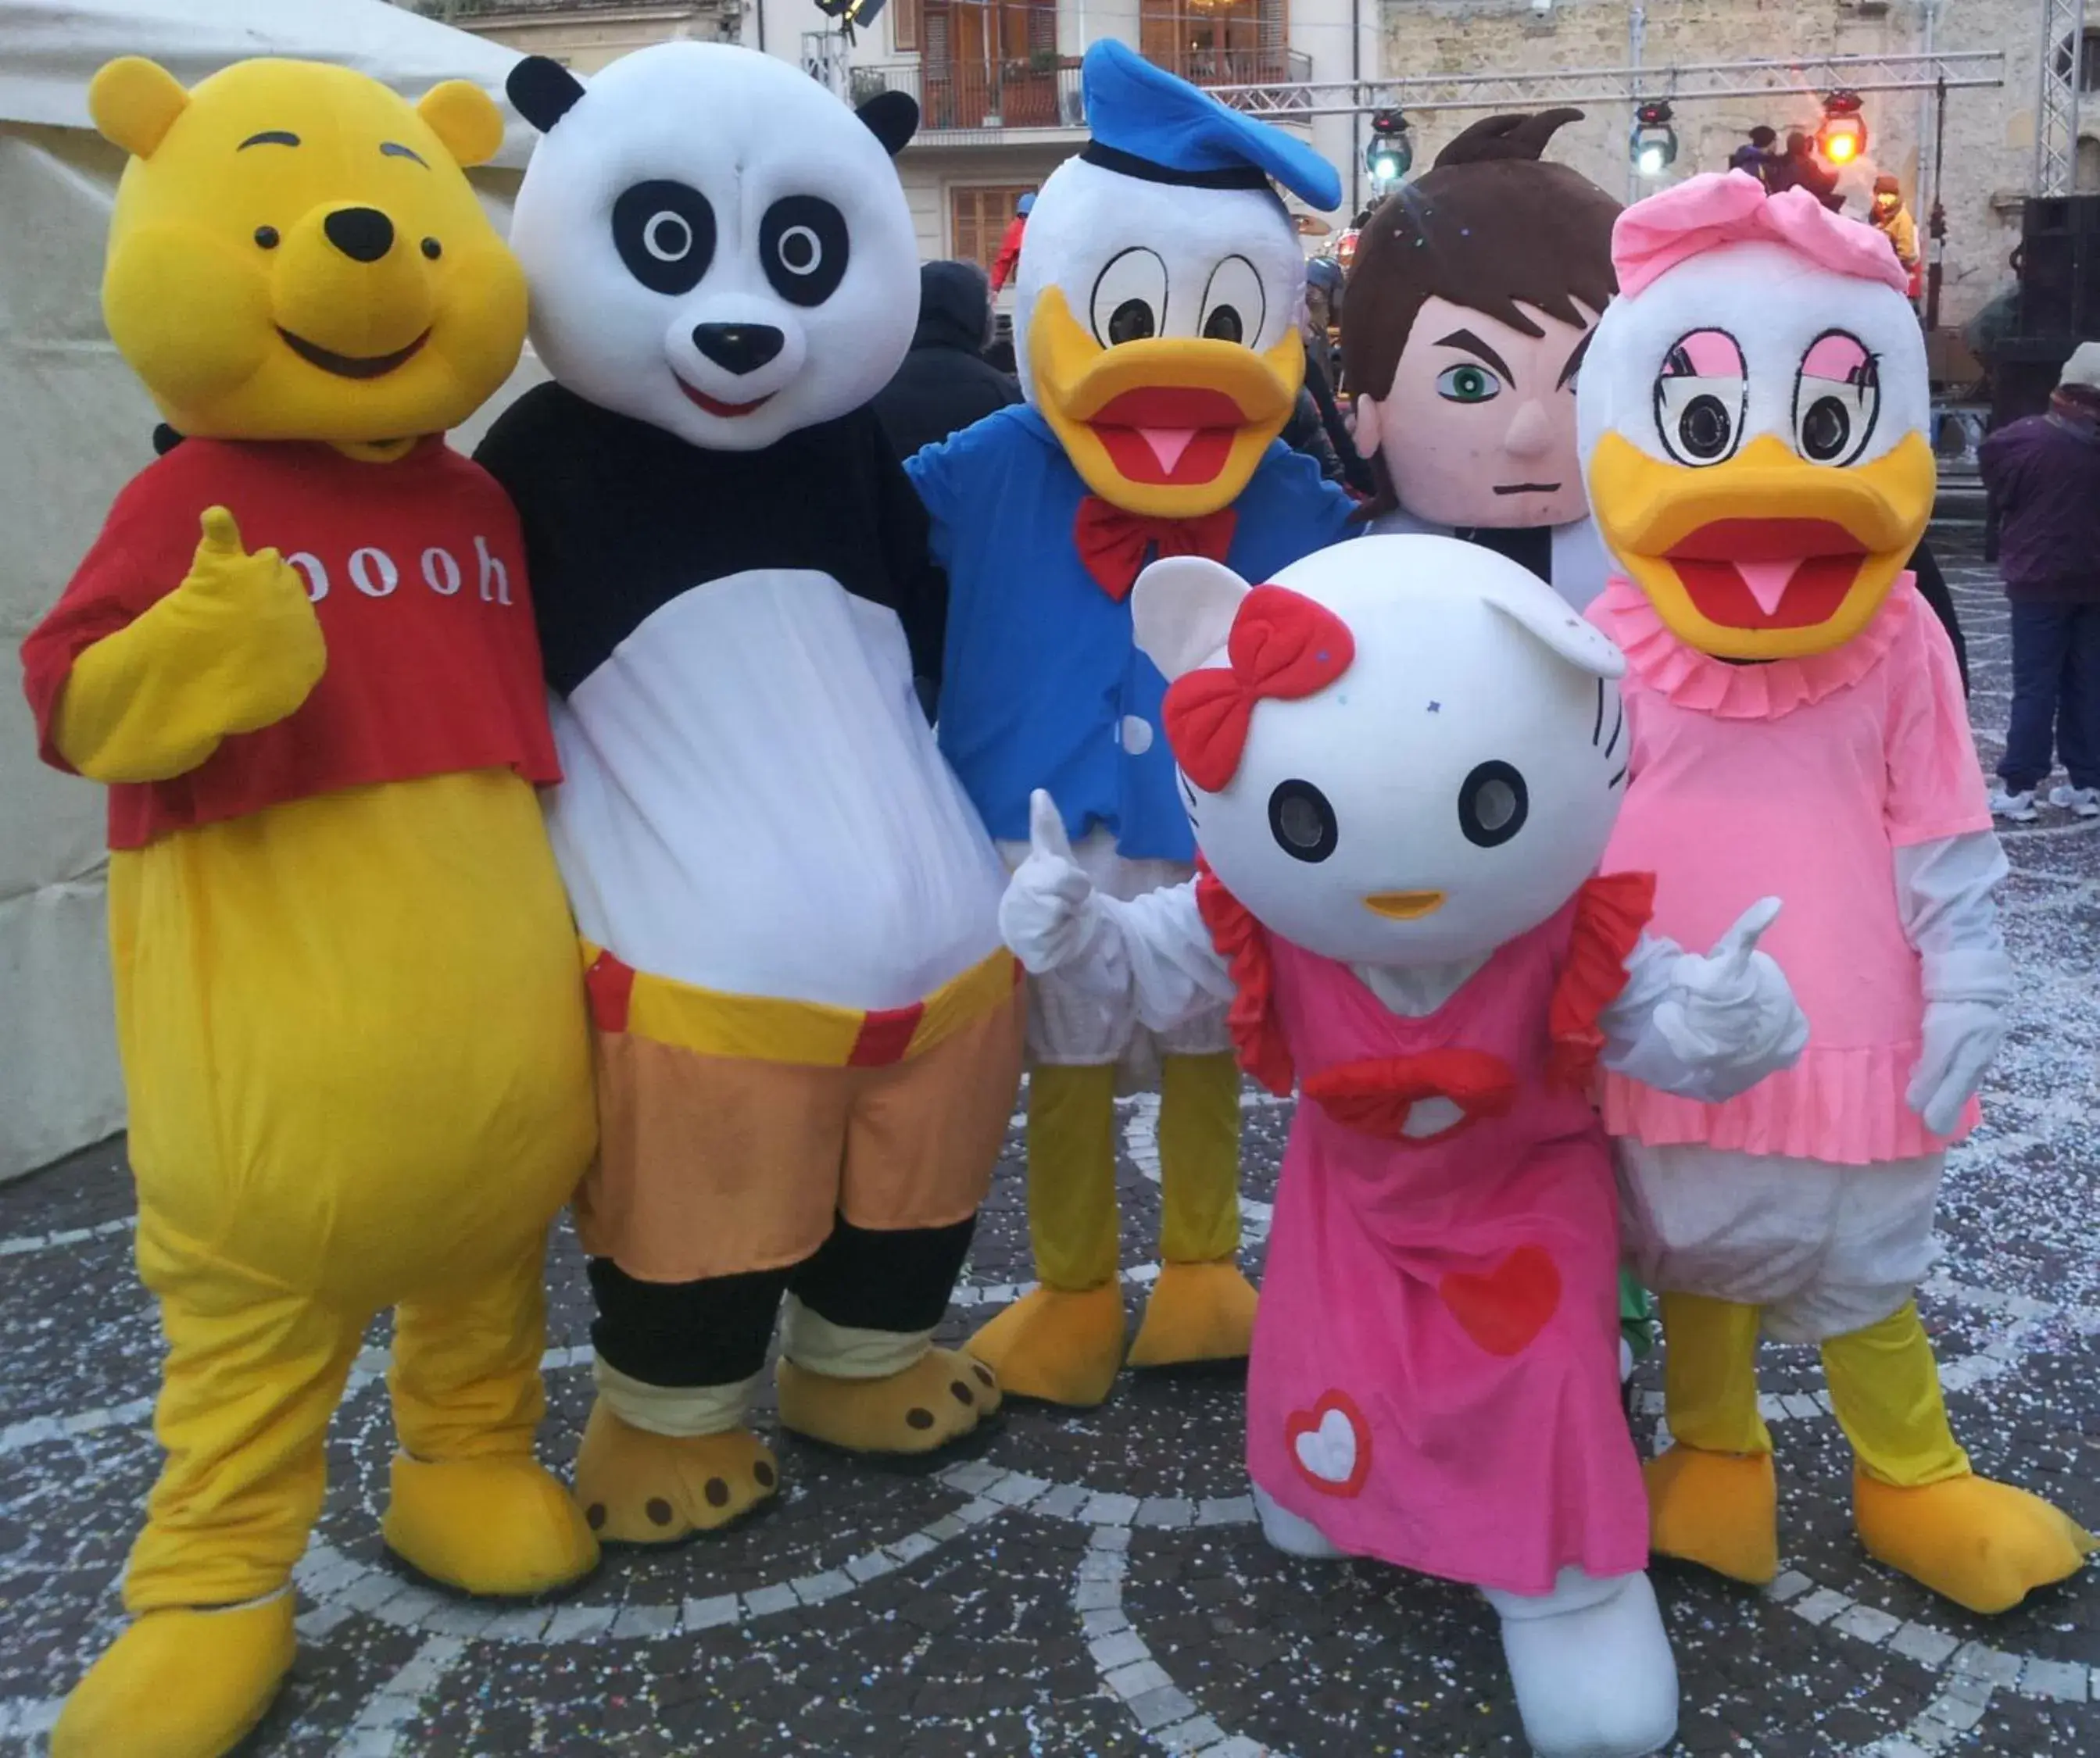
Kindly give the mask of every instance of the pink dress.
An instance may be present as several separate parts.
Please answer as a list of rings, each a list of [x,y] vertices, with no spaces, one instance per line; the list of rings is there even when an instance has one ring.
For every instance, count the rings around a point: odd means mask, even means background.
[[[1919,958],[1904,936],[1895,879],[1894,849],[1992,828],[1952,645],[1906,575],[1865,629],[1845,646],[1811,658],[1737,666],[1710,658],[1678,640],[1637,587],[1615,578],[1588,615],[1627,654],[1631,782],[1604,867],[1657,875],[1655,932],[1688,946],[1710,946],[1760,897],[1779,896],[1784,910],[1760,945],[1781,964],[1811,1025],[1809,1046],[1798,1064],[1722,1105],[1698,1104],[1607,1073],[1603,1104],[1608,1131],[1654,1146],[1686,1144],[1853,1165],[1918,1157],[1944,1148],[1904,1100],[1920,1051],[1924,1007]],[[1973,1101],[1953,1139],[1966,1135],[1978,1114]]]
[[[1458,1581],[1525,1594],[1548,1593],[1564,1566],[1608,1577],[1646,1566],[1648,1519],[1640,1472],[1620,1406],[1617,1204],[1607,1142],[1583,1086],[1601,1038],[1595,1021],[1624,982],[1623,963],[1648,913],[1644,880],[1595,881],[1550,921],[1502,948],[1431,1016],[1396,1016],[1347,967],[1269,936],[1206,873],[1198,898],[1239,990],[1230,1016],[1244,1063],[1274,1090],[1302,1074],[1304,1090],[1285,1156],[1250,1363],[1248,1465],[1254,1483],[1345,1550]],[[1464,1114],[1442,1135],[1410,1139],[1400,1132],[1412,1102],[1440,1095]]]

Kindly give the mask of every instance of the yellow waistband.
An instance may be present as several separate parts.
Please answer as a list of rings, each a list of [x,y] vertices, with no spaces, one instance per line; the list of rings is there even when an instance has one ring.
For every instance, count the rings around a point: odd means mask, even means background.
[[[823,1067],[869,1067],[890,1064],[924,1054],[944,1038],[1008,1001],[1021,980],[1021,967],[1010,953],[1000,949],[919,1002],[902,1008],[865,1011],[813,1002],[726,994],[636,971],[586,940],[580,945],[593,1016],[600,1032],[624,1033],[708,1055]]]

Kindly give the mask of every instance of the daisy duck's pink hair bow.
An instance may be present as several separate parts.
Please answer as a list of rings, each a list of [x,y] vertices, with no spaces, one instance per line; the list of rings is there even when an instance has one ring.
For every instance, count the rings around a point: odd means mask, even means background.
[[[1829,272],[1883,283],[1900,293],[1908,290],[1908,278],[1886,235],[1872,227],[1832,212],[1805,189],[1795,187],[1770,195],[1756,177],[1740,170],[1701,174],[1640,200],[1621,212],[1613,228],[1612,254],[1620,292],[1634,297],[1683,261],[1730,244],[1758,241],[1779,243]]]
[[[1353,639],[1346,624],[1330,610],[1287,588],[1264,584],[1251,589],[1235,615],[1228,641],[1229,669],[1211,667],[1186,672],[1170,685],[1164,698],[1162,721],[1179,767],[1197,786],[1214,794],[1228,786],[1239,767],[1256,703],[1264,698],[1294,699],[1310,696],[1343,675],[1354,658]]]

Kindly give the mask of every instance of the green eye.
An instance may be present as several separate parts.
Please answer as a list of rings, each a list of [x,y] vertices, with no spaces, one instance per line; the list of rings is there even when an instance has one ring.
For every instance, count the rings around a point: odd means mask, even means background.
[[[1497,397],[1502,387],[1497,376],[1484,367],[1467,363],[1446,369],[1436,380],[1436,391],[1445,399],[1461,403],[1481,403]]]

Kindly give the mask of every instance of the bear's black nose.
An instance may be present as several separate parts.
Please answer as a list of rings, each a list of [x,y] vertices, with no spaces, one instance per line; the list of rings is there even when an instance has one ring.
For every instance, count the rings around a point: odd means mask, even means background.
[[[695,346],[708,359],[730,372],[741,375],[753,372],[778,356],[784,344],[784,336],[779,328],[768,325],[735,324],[702,324],[691,331]]]
[[[324,220],[324,231],[331,243],[349,258],[361,262],[374,262],[385,256],[392,246],[395,236],[393,224],[385,214],[369,207],[347,207],[329,213]]]

